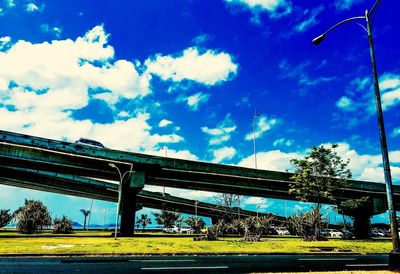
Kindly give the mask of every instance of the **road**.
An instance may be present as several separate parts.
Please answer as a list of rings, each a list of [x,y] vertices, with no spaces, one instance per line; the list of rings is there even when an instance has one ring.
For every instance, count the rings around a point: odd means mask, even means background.
[[[208,256],[129,256],[101,257],[22,257],[7,258],[5,257],[0,258],[0,273],[52,273],[56,272],[67,273],[75,272],[100,274],[101,273],[174,273],[178,272],[237,273],[251,272],[306,271],[371,270],[383,270],[387,269],[388,261],[388,255],[383,254],[367,255],[349,255],[244,255]]]

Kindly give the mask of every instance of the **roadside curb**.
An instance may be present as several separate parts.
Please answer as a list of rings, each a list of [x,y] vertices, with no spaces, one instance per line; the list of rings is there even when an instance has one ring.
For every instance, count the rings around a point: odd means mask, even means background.
[[[135,257],[142,256],[140,257],[165,256],[228,256],[232,255],[247,256],[256,256],[265,255],[272,256],[277,255],[297,256],[295,255],[304,256],[317,256],[321,255],[325,256],[336,255],[350,256],[359,255],[383,255],[388,253],[365,253],[367,254],[352,252],[333,252],[293,253],[229,253],[181,253],[176,253],[69,253],[47,254],[39,254],[35,253],[25,254],[0,254],[0,258],[25,257],[113,257],[122,256],[131,257]]]

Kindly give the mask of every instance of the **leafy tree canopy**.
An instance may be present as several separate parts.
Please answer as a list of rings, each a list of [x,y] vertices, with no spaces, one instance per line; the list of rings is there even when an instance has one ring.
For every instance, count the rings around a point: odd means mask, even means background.
[[[293,193],[296,197],[302,201],[313,201],[320,207],[323,202],[333,203],[336,204],[336,200],[333,194],[337,191],[346,186],[348,181],[352,176],[351,172],[348,168],[349,160],[345,161],[339,156],[335,150],[339,145],[334,144],[329,147],[322,146],[312,148],[310,154],[302,159],[293,159],[290,161],[294,166],[295,170],[292,178],[294,182],[290,186],[289,193]]]
[[[139,218],[136,220],[137,224],[142,226],[143,232],[145,231],[145,227],[149,224],[152,224],[152,220],[149,218],[148,218],[147,214],[141,214],[141,218]]]
[[[42,232],[44,228],[51,225],[51,219],[50,214],[47,208],[41,201],[35,200],[28,200],[26,199],[23,207],[19,208],[15,213],[15,217],[17,221],[17,228],[21,233],[28,234],[37,233]]]
[[[0,211],[0,228],[7,226],[10,221],[12,220],[13,216],[14,215],[9,213],[10,210],[7,210],[3,209],[1,210]]]
[[[205,223],[203,219],[200,217],[188,217],[187,219],[186,217],[185,223],[190,226],[190,227],[194,232],[195,233],[200,233],[201,229],[203,229],[205,227]]]
[[[170,211],[163,209],[160,213],[154,212],[152,213],[155,217],[157,224],[165,226],[163,227],[165,228],[172,228],[180,217],[180,215],[181,214]]]

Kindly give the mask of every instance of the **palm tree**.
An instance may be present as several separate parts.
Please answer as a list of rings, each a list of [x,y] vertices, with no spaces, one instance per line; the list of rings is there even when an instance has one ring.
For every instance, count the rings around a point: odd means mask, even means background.
[[[80,209],[80,210],[84,216],[84,225],[83,230],[86,230],[86,221],[87,217],[90,213],[90,210]]]
[[[136,221],[139,227],[139,224],[141,224],[143,229],[143,233],[145,231],[145,227],[149,224],[153,224],[152,223],[151,219],[147,217],[147,214],[141,214],[141,218],[136,220]]]

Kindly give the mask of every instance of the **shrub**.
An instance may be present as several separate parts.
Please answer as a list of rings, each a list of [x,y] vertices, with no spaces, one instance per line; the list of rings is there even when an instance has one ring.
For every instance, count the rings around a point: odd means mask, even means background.
[[[63,217],[59,219],[57,218],[54,219],[53,224],[53,234],[67,234],[71,233],[73,229],[72,227],[72,223],[71,219],[66,216],[63,216]]]
[[[298,235],[306,241],[326,240],[321,235],[321,223],[324,221],[321,214],[319,208],[314,208],[309,212],[302,213],[298,215],[292,215],[290,221],[293,225]]]
[[[13,216],[13,215],[8,212],[11,210],[6,210],[2,209],[1,211],[0,209],[0,228],[7,226],[10,221],[12,220]]]

